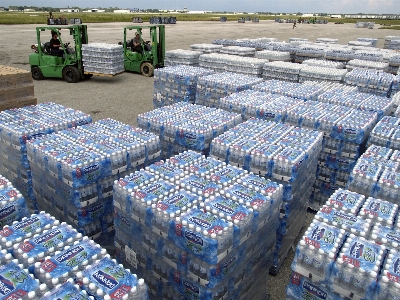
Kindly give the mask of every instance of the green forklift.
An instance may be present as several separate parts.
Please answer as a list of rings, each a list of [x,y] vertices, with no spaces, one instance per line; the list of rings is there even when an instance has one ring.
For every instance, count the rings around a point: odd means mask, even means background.
[[[85,74],[84,71],[82,59],[82,44],[88,44],[87,24],[86,26],[81,24],[64,27],[36,27],[37,40],[37,44],[30,47],[35,51],[29,57],[29,61],[31,68],[32,78],[36,80],[41,80],[45,78],[61,78],[65,80],[69,83],[75,83],[82,79],[91,77],[92,74]],[[60,49],[65,53],[61,56],[51,54],[50,45],[50,40],[53,33],[57,33],[61,45]],[[63,43],[61,36],[61,32],[68,32],[73,38],[74,45],[67,43]],[[46,38],[48,42],[42,43],[45,37],[40,34],[47,31]]]
[[[150,77],[154,75],[154,69],[164,67],[165,49],[165,25],[154,25],[152,26],[130,26],[124,27],[124,39],[122,43],[124,50],[124,61],[125,71],[130,71],[140,73],[147,77]],[[142,51],[138,52],[133,46],[133,38],[127,40],[127,33],[130,37],[134,37],[138,32],[141,40],[142,40],[141,49]],[[144,31],[149,30],[149,41],[144,41],[143,37],[148,35]],[[129,33],[133,30],[132,34]]]

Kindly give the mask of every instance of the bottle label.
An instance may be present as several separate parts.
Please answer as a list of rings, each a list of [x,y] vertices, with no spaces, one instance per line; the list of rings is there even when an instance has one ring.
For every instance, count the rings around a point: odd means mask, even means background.
[[[113,262],[110,258],[106,257],[87,268],[83,272],[83,276],[87,277],[92,282],[99,288],[101,289],[113,299],[121,299],[126,293],[130,291],[132,287],[137,285],[137,280],[135,276],[128,272],[122,267]],[[83,289],[88,289],[88,287],[84,286]]]

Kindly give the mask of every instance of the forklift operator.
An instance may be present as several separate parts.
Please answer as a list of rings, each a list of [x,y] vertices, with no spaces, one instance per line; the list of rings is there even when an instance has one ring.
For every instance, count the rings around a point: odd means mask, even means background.
[[[52,55],[60,56],[62,57],[64,53],[64,52],[61,48],[60,50],[61,44],[59,40],[58,41],[58,36],[56,32],[53,32],[52,37],[52,38],[50,41],[50,51]]]
[[[138,32],[136,32],[135,38],[132,39],[132,51],[135,52],[142,53],[143,48],[142,47],[142,40]]]

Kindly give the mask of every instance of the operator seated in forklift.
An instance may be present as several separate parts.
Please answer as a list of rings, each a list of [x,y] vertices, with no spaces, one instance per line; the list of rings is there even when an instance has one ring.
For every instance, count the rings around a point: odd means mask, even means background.
[[[142,42],[143,42],[140,36],[139,32],[136,32],[135,36],[132,40],[131,50],[134,52],[138,52],[138,53],[142,54],[142,50],[143,50],[142,46]]]
[[[61,45],[60,41],[58,39],[58,35],[57,33],[53,31],[52,34],[52,38],[50,41],[50,51],[51,55],[60,56],[61,58],[64,54],[64,50],[60,49]]]

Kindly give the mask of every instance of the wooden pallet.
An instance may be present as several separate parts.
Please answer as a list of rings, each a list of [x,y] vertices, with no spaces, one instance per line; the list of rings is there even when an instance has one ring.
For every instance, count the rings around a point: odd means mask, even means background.
[[[88,72],[84,72],[85,75],[90,75],[102,77],[113,77],[123,73],[123,72],[118,73],[114,74],[108,74],[100,73]]]

